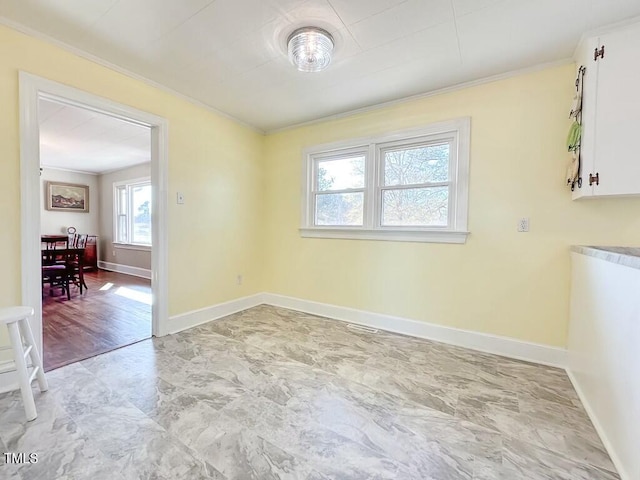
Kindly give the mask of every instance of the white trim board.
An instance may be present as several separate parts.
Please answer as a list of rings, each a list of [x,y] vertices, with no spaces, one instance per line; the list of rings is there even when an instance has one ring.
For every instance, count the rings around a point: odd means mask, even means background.
[[[53,45],[80,57],[166,92],[223,117],[227,118],[260,134],[268,135],[307,126],[352,116],[425,98],[453,92],[526,74],[573,63],[573,58],[566,58],[555,61],[538,64],[520,69],[513,70],[453,85],[398,99],[340,112],[330,115],[271,129],[265,130],[194,98],[125,68],[117,65],[84,50],[70,45],[38,31],[0,15],[0,24],[21,33]]]
[[[152,326],[154,336],[166,335],[168,319],[168,226],[167,222],[168,200],[168,122],[165,118],[59,83],[26,72],[19,71],[21,199],[22,279],[22,304],[32,306],[36,311],[31,323],[39,349],[42,353],[42,322],[40,264],[40,192],[39,112],[38,99],[44,98],[93,111],[151,128],[151,176],[154,193],[152,201],[153,222],[152,285],[154,300],[152,307]]]
[[[446,243],[465,243],[467,238],[468,210],[468,197],[471,117],[460,117],[432,123],[425,126],[398,130],[381,135],[355,138],[311,146],[303,150],[302,160],[301,225],[300,232],[302,237],[319,238],[362,239]],[[456,172],[445,182],[427,182],[413,185],[418,189],[433,186],[447,186],[451,193],[449,200],[449,212],[446,227],[385,226],[382,217],[381,193],[384,189],[384,152],[389,149],[412,148],[418,145],[428,145],[436,142],[449,145],[449,171]],[[317,195],[323,193],[317,184],[318,169],[321,162],[352,156],[362,157],[365,165],[365,173],[362,187],[357,189],[333,190],[334,193],[358,191],[362,194],[364,206],[361,226],[318,226],[316,220]]]
[[[264,294],[259,293],[253,295],[240,298],[192,311],[172,316],[169,319],[166,333],[170,334],[174,334],[187,329],[225,317],[229,315],[255,307],[264,303],[263,299]],[[18,383],[15,377],[15,372],[5,372],[0,375],[0,394],[18,389]],[[36,389],[34,396],[39,395],[39,391]],[[103,264],[109,262],[98,262]]]
[[[42,163],[41,168],[44,170],[49,170],[65,172],[81,174],[86,175],[99,176],[100,174],[96,172],[85,171],[81,170],[70,169],[58,167],[47,166],[43,164]]]
[[[249,296],[243,297],[226,302],[169,317],[169,333],[174,334],[187,329],[251,308],[255,307],[264,303],[263,299],[264,295],[260,293]]]
[[[422,338],[525,361],[566,369],[567,361],[567,351],[561,348],[521,341],[516,339],[438,325],[420,321],[322,303],[270,293],[261,293],[170,317],[170,333],[175,333],[199,325],[263,304],[299,311],[332,319],[371,327],[386,331]]]
[[[566,369],[567,361],[567,351],[561,348],[521,341],[516,339],[454,328],[410,319],[310,301],[266,292],[263,296],[263,303],[279,307],[286,308],[342,321],[380,329],[391,332],[417,337],[525,361]]]
[[[299,228],[300,236],[304,238],[363,240],[391,241],[441,243],[454,244],[464,244],[470,232],[466,231],[454,231],[450,230],[434,231],[424,231],[410,230],[406,231],[398,230],[387,231],[380,229],[360,229],[309,227]]]
[[[139,277],[151,280],[152,276],[151,270],[142,268],[108,262],[102,261],[98,261],[98,268],[105,270],[128,275]]]
[[[567,351],[560,348],[520,341],[515,339],[448,327],[409,319],[295,298],[271,293],[259,293],[169,317],[168,333],[173,334],[263,304],[299,311],[341,321],[377,328],[381,330],[422,338],[507,357],[566,369]],[[1,374],[0,379],[0,393],[13,389],[8,380],[8,374]]]
[[[574,63],[573,58],[560,59],[560,60],[542,63],[520,69],[513,70],[441,88],[410,96],[375,104],[330,115],[281,127],[270,129],[265,131],[266,136],[279,133],[286,131],[345,118],[376,111],[410,102],[441,95],[512,78]]]
[[[225,112],[209,105],[190,96],[179,92],[169,87],[127,69],[119,66],[86,51],[63,42],[43,33],[0,15],[0,24],[6,27],[28,36],[55,46],[75,55],[121,74],[168,93],[204,109],[245,126],[258,133],[264,134],[264,131],[248,123]]]

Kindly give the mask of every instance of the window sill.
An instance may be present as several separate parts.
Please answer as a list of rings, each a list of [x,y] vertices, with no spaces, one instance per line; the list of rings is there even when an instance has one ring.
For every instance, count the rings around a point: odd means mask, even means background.
[[[119,243],[113,242],[112,244],[114,248],[119,249],[133,250],[144,251],[150,251],[152,250],[152,246],[147,245],[129,244]]]
[[[299,228],[302,237],[307,238],[324,238],[339,239],[372,240],[410,242],[437,243],[464,244],[470,232],[465,231],[423,230],[384,230],[333,228],[324,228],[320,227],[310,228]]]

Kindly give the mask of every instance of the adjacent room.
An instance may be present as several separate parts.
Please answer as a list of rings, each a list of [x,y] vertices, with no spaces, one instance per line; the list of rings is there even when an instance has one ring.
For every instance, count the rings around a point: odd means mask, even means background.
[[[0,278],[0,479],[197,479],[640,480],[640,173],[634,141],[640,128],[640,67],[640,2],[631,0],[0,0],[0,132],[3,274]]]
[[[41,202],[40,230],[42,245],[42,337],[44,370],[47,371],[125,346],[151,337],[151,217],[150,132],[149,128],[80,107],[40,98],[38,102],[40,130]]]

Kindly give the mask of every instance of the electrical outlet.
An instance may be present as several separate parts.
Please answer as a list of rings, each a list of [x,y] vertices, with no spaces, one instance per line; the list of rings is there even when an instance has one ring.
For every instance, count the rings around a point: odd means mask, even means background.
[[[520,218],[518,222],[517,232],[529,232],[529,218]]]
[[[237,285],[242,285],[243,280],[243,276],[240,274],[238,274],[237,277]]]
[[[116,257],[116,250],[112,250],[112,256],[115,257]]]

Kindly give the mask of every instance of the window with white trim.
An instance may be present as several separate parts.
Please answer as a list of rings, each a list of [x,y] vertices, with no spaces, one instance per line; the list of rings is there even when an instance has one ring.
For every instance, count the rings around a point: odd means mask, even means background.
[[[128,245],[151,246],[152,242],[151,216],[152,212],[152,189],[150,179],[146,178],[132,181],[114,183],[114,243]]]
[[[467,235],[470,118],[464,118],[372,138],[360,139],[308,148],[303,155],[305,177],[301,234],[306,237],[349,238],[454,243],[464,243]]]

